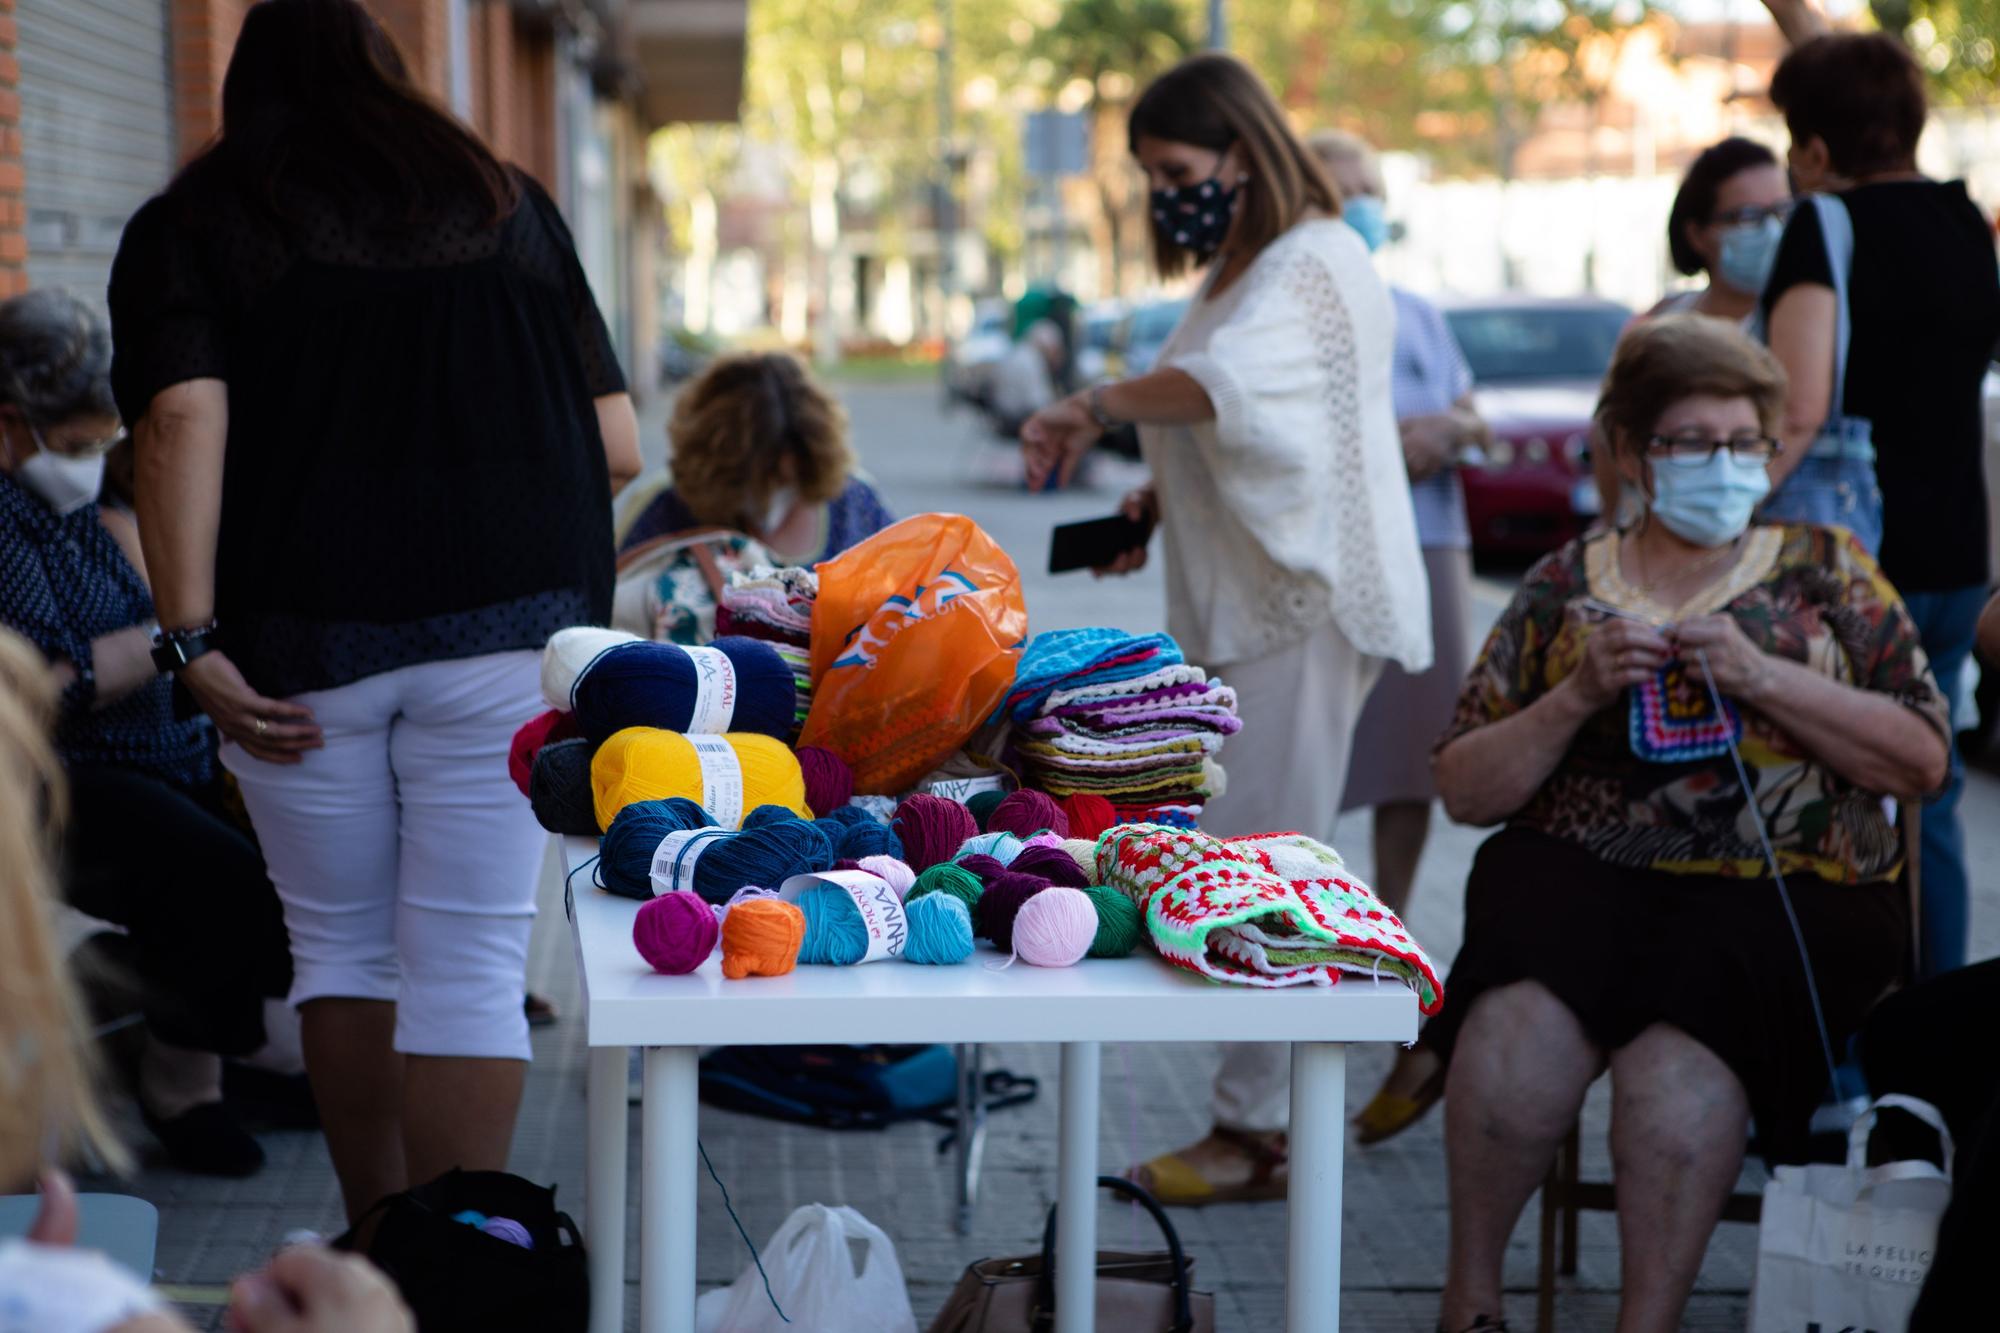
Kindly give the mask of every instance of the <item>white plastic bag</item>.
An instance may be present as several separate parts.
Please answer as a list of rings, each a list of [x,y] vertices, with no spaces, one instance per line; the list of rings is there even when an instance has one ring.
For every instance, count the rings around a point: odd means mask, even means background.
[[[729,1288],[708,1293],[697,1302],[696,1333],[915,1333],[916,1323],[891,1238],[852,1208],[811,1204],[795,1210],[760,1252],[770,1287],[789,1324],[774,1310],[756,1266],[750,1264]]]
[[[1954,1146],[1940,1114],[1928,1104],[1909,1097],[1887,1096],[1876,1101],[1852,1126],[1846,1166],[1777,1167],[1764,1193],[1749,1333],[1798,1333],[1811,1328],[1895,1333],[1905,1328],[1931,1264],[1938,1225],[1949,1198]],[[1945,1169],[1924,1161],[1894,1162],[1871,1168],[1866,1165],[1867,1141],[1878,1111],[1889,1106],[1904,1110],[1938,1131],[1943,1141]]]

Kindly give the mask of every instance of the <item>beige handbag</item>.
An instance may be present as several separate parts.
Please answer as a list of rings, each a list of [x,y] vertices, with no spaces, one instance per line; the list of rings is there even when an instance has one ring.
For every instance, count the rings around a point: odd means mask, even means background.
[[[1120,1177],[1100,1176],[1099,1185],[1138,1202],[1147,1209],[1162,1230],[1167,1250],[1145,1253],[1098,1251],[1095,1285],[1096,1316],[1100,1327],[1127,1333],[1214,1333],[1213,1294],[1192,1291],[1193,1261],[1184,1255],[1178,1233],[1158,1203],[1144,1189]],[[1040,1254],[977,1261],[968,1267],[927,1333],[1049,1333],[1054,1327],[1054,1267],[1056,1212],[1051,1207]]]

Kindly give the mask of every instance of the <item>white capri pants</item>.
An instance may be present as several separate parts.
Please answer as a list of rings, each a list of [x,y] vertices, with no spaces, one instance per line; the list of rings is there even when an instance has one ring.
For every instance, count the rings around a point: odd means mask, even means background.
[[[527,953],[546,838],[506,769],[512,733],[544,707],[539,697],[539,654],[522,651],[409,666],[291,699],[311,709],[326,742],[294,766],[267,763],[226,742],[221,757],[239,784],[283,907],[295,964],[291,1004],[334,997],[396,1002],[395,1050],[411,1055],[530,1059],[523,1006]]]
[[[1213,668],[1211,672],[1236,690],[1243,730],[1223,751],[1229,779],[1226,792],[1208,805],[1201,822],[1204,831],[1223,837],[1293,830],[1324,841],[1337,822],[1354,731],[1367,696],[1381,674],[1384,660],[1363,655],[1330,620],[1298,642],[1263,658]],[[1262,1133],[1286,1128],[1289,1121],[1289,1049],[1285,1044],[1251,1042],[1225,1045],[1215,1084],[1214,1113],[1219,1126]]]

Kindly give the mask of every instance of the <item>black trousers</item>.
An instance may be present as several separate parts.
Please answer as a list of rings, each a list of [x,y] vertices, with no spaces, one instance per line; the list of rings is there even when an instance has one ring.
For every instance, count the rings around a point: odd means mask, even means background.
[[[2000,1060],[1993,1057],[1992,1034],[2000,1028],[2000,958],[1947,973],[1890,997],[1880,1005],[1863,1030],[1860,1056],[1873,1094],[1904,1093],[1931,1103],[1940,1110],[1959,1148],[1952,1199],[1943,1219],[1931,1271],[1909,1326],[1910,1333],[1983,1327],[1972,1313],[1992,1310],[1993,1257],[2000,1252]],[[1935,1147],[1922,1144],[1928,1130],[1909,1141],[1889,1131],[1877,1136],[1875,1158],[1935,1156]],[[1914,1123],[1897,1116],[1905,1132]]]
[[[289,948],[279,902],[254,841],[224,817],[213,793],[194,793],[130,770],[81,766],[70,771],[71,815],[65,850],[65,889],[73,907],[125,928],[129,935],[119,953],[136,973],[150,1030],[160,1039],[173,1045],[230,1056],[248,1055],[264,1044],[263,1001],[286,995],[292,978]]]

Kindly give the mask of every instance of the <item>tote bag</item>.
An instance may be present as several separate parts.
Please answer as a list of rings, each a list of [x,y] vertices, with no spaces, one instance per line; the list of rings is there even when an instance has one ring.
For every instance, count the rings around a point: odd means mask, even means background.
[[[1954,1146],[1938,1110],[1913,1098],[1891,1095],[1876,1100],[1852,1128],[1846,1165],[1778,1166],[1764,1194],[1749,1333],[1808,1333],[1813,1329],[1859,1333],[1903,1333],[1929,1270],[1939,1222],[1949,1198]],[[1944,1169],[1922,1160],[1866,1166],[1867,1142],[1879,1110],[1892,1107],[1906,1111],[1937,1131],[1944,1145]]]

